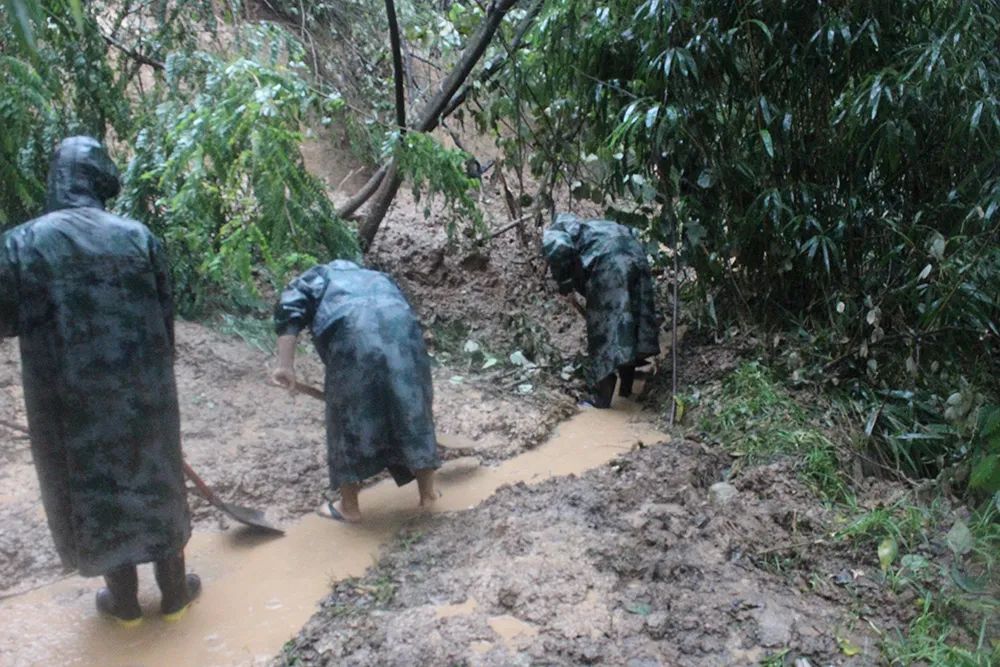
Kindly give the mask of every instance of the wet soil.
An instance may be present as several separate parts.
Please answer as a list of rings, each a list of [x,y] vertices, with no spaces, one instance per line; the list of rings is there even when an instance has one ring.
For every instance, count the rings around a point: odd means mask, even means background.
[[[399,488],[386,479],[361,492],[364,523],[354,526],[308,514],[288,525],[284,537],[253,535],[241,529],[226,531],[197,530],[186,550],[188,566],[201,574],[205,591],[180,622],[167,623],[155,610],[160,598],[146,566],[141,568],[139,600],[145,611],[143,624],[126,630],[98,616],[93,607],[94,580],[73,576],[1,602],[4,620],[0,627],[0,664],[12,666],[50,664],[102,667],[197,665],[201,666],[266,664],[312,615],[333,582],[359,576],[375,561],[381,548],[404,527],[420,529],[432,513],[454,512],[476,506],[503,485],[539,483],[554,476],[569,475],[596,467],[637,446],[667,438],[640,419],[635,403],[624,403],[615,411],[585,411],[560,424],[555,435],[539,446],[490,467],[471,456],[448,460],[437,474],[437,488],[443,493],[430,508],[418,508],[414,486]]]
[[[183,446],[188,463],[227,501],[265,510],[271,520],[284,523],[314,510],[328,488],[322,403],[302,394],[294,398],[267,383],[271,356],[240,341],[197,324],[179,322],[176,370],[181,409]],[[436,423],[444,459],[474,452],[485,461],[500,460],[539,443],[574,408],[571,399],[540,388],[523,397],[505,392],[473,377],[454,385],[455,370],[440,366],[434,370]],[[16,431],[0,426],[0,597],[53,579],[62,572],[45,522],[28,440]],[[20,363],[16,340],[0,342],[0,417],[18,424],[26,424],[20,384]],[[228,520],[192,493],[191,501],[196,531],[228,528]],[[322,387],[323,370],[317,356],[304,344],[297,365],[301,381]]]
[[[756,468],[734,483],[738,494],[726,503],[710,501],[709,488],[731,461],[721,450],[686,441],[645,447],[577,478],[554,479],[536,486],[516,485],[501,490],[479,507],[403,534],[394,548],[364,578],[339,583],[303,631],[272,665],[392,665],[415,664],[499,665],[532,664],[703,665],[755,664],[775,654],[820,665],[877,663],[877,639],[871,627],[856,620],[859,606],[880,628],[897,622],[878,613],[875,573],[841,554],[839,546],[826,543],[831,519],[786,464]],[[839,587],[832,579],[847,563],[855,569],[849,583]],[[848,659],[841,646],[860,649]],[[780,565],[793,557],[802,568]]]

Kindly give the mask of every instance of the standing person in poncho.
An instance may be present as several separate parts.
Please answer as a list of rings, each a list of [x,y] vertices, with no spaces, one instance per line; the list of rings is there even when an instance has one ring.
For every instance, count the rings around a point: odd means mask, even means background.
[[[380,272],[364,269],[349,261],[339,260],[309,270],[286,287],[275,310],[279,362],[272,379],[295,391],[294,357],[298,334],[308,326],[312,331],[313,341],[326,368],[325,383],[328,467],[331,487],[340,490],[340,503],[327,503],[318,509],[321,515],[354,523],[361,519],[358,497],[361,482],[387,468],[400,487],[416,478],[421,506],[427,506],[436,499],[432,474],[439,465],[432,410],[433,393],[429,361],[419,323],[402,293],[391,279]]]
[[[636,367],[648,358],[659,353],[659,317],[656,311],[651,273],[644,250],[630,228],[605,220],[582,221],[570,214],[560,214],[543,235],[542,252],[561,293],[579,307],[572,294],[574,290],[586,299],[585,315],[587,332],[589,364],[587,378],[594,395],[588,402],[599,408],[610,408],[617,377],[621,380],[619,392],[622,397],[630,397]]]
[[[138,601],[136,564],[154,561],[156,578],[162,592],[161,611],[176,619],[201,588],[196,575],[185,575],[183,549],[191,533],[182,467],[177,399],[173,369],[173,316],[167,269],[160,244],[143,224],[105,212],[104,203],[119,191],[117,171],[97,139],[73,136],[59,144],[49,172],[46,214],[4,233],[0,250],[0,336],[19,338],[24,392],[33,456],[41,487],[43,503],[56,548],[65,566],[88,576],[103,575],[108,586],[97,593],[97,609],[128,625],[142,620]]]

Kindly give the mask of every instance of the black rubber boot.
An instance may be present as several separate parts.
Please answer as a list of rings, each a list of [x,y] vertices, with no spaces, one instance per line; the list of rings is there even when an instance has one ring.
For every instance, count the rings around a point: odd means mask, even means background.
[[[96,595],[96,606],[99,612],[111,617],[123,625],[130,626],[139,623],[142,619],[142,611],[137,599],[138,585],[138,579],[136,567],[132,565],[115,569],[103,576],[107,587],[98,591]]]
[[[619,367],[618,372],[620,378],[619,395],[624,398],[629,398],[632,394],[633,384],[635,376],[636,368],[634,365],[627,365]]]
[[[610,408],[617,378],[615,374],[612,373],[598,382],[594,388],[594,392],[593,396],[588,402],[595,407],[601,409],[605,409]]]
[[[155,562],[154,567],[156,580],[161,592],[161,612],[169,620],[178,620],[191,602],[197,598],[201,591],[201,580],[196,574],[185,574],[185,565],[183,551],[174,556]]]

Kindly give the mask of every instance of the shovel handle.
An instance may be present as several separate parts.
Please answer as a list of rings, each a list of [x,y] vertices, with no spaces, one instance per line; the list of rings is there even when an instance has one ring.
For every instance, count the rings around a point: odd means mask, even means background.
[[[190,479],[197,489],[202,497],[214,505],[219,506],[221,502],[214,492],[200,477],[190,466],[187,462],[182,460],[182,465],[185,475]]]
[[[295,386],[296,390],[313,398],[323,401],[325,400],[325,394],[323,390],[313,386],[296,381]]]

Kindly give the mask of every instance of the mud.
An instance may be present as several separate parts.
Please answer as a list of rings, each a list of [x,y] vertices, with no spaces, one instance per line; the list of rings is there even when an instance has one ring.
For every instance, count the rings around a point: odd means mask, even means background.
[[[237,339],[196,324],[181,322],[177,326],[178,350],[176,369],[182,417],[183,445],[187,461],[226,501],[266,510],[271,521],[288,522],[314,509],[328,489],[322,404],[309,396],[289,397],[285,391],[267,385],[270,356]],[[572,400],[541,389],[528,396],[515,396],[468,377],[460,385],[449,382],[456,372],[443,366],[434,369],[436,420],[446,459],[475,451],[485,461],[501,460],[540,442],[556,423],[574,410]],[[61,569],[45,523],[28,441],[17,432],[0,426],[0,597],[60,577]],[[16,340],[0,342],[0,418],[21,424],[26,423],[20,385],[20,365]],[[190,499],[197,531],[229,528],[228,520],[193,494]],[[306,345],[297,363],[301,380],[322,387],[322,364]]]
[[[0,665],[50,664],[107,666],[124,665],[245,665],[266,662],[308,619],[332,582],[362,575],[385,543],[405,525],[419,531],[429,516],[417,509],[414,487],[397,488],[388,479],[361,493],[365,522],[357,527],[309,515],[291,525],[285,538],[252,537],[241,531],[196,533],[187,549],[188,565],[202,575],[205,591],[180,622],[166,623],[154,613],[158,597],[150,577],[144,575],[140,599],[149,618],[137,629],[123,629],[98,617],[92,603],[96,582],[74,577],[2,602],[5,621],[0,628]],[[433,507],[434,513],[452,512],[475,506],[501,486],[536,484],[554,476],[572,474],[597,466],[634,447],[667,437],[635,418],[635,404],[625,404],[613,412],[587,411],[560,425],[557,434],[539,447],[494,466],[483,466],[471,456],[451,460],[440,470],[438,485],[443,494]],[[494,629],[512,641],[531,635],[532,629],[518,619],[499,614],[489,620]]]
[[[721,451],[690,442],[660,444],[630,453],[578,478],[554,479],[536,486],[516,485],[503,489],[478,508],[405,533],[391,552],[363,579],[340,582],[308,625],[271,665],[394,665],[427,664],[497,665],[542,664],[695,665],[756,664],[772,655],[785,655],[785,665],[804,657],[815,665],[876,664],[878,637],[849,610],[875,574],[854,562],[858,577],[849,590],[839,589],[822,573],[836,573],[842,566],[837,548],[824,546],[829,519],[787,465],[760,468],[736,483],[737,496],[727,504],[712,505],[708,490],[731,460]],[[813,578],[794,568],[787,572],[773,564],[792,555],[810,561]],[[894,622],[869,609],[872,621],[883,628]],[[852,658],[845,655],[842,645],[859,649]]]

